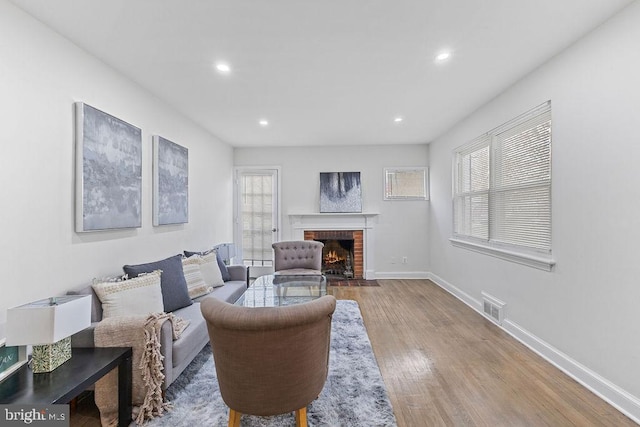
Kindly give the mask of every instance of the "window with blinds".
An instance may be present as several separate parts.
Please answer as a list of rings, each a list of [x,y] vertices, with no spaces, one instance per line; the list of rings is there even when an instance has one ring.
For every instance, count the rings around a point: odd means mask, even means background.
[[[505,248],[511,251],[523,251],[551,254],[551,105],[549,101],[508,122],[454,151],[454,192],[453,196],[454,228],[454,237],[459,239],[480,242],[492,247]]]

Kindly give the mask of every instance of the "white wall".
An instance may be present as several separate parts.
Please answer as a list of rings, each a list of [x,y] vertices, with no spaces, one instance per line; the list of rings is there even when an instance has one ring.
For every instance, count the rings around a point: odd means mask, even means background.
[[[281,166],[282,170],[282,228],[281,240],[291,239],[292,231],[288,213],[319,213],[319,172],[360,171],[364,212],[379,213],[375,221],[375,251],[374,266],[378,277],[424,277],[428,269],[428,247],[426,239],[415,237],[428,235],[428,201],[383,201],[383,167],[426,166],[428,161],[428,145],[406,145],[402,146],[350,146],[255,148],[236,148],[234,162],[236,166]],[[401,264],[402,256],[407,256],[407,264]]]
[[[0,0],[0,141],[2,152],[0,159],[0,199],[2,203],[0,226],[0,269],[2,276],[0,303],[0,324],[5,321],[7,307],[58,294],[90,282],[92,278],[120,272],[123,264],[145,262],[173,255],[185,249],[202,249],[232,238],[232,149],[189,121],[130,81],[5,1]],[[74,132],[73,105],[74,101],[83,101],[141,128],[143,132],[143,213],[142,229],[79,234],[74,232]],[[177,226],[152,227],[152,134],[159,134],[189,149],[190,183],[189,224]]]
[[[430,232],[431,268],[437,281],[474,305],[479,302],[483,289],[508,304],[506,328],[527,340],[541,339],[539,350],[570,370],[597,391],[640,419],[640,284],[640,264],[634,243],[640,241],[640,169],[637,164],[640,157],[639,121],[640,117],[640,2],[635,2],[623,12],[461,122],[430,145],[431,185],[432,191]],[[553,195],[553,254],[558,264],[553,272],[545,272],[452,246],[448,240],[452,233],[451,182],[452,149],[548,99],[552,101],[553,139],[552,153]],[[624,390],[634,396],[624,396]]]

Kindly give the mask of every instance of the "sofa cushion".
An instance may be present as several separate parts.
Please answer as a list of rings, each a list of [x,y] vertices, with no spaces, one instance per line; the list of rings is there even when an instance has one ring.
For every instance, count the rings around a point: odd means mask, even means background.
[[[194,263],[199,263],[203,277],[206,283],[210,286],[214,287],[223,286],[225,282],[222,277],[222,273],[219,267],[218,258],[217,254],[213,251],[209,251],[201,253],[196,253],[185,251],[185,254],[191,254],[187,259]]]
[[[201,256],[197,256],[198,261],[206,283],[213,287],[223,286],[226,283],[223,279],[222,273],[219,267],[217,260],[217,255],[213,252],[206,255]]]
[[[208,294],[214,288],[206,283],[202,273],[199,259],[195,257],[183,258],[182,262],[185,279],[187,283],[188,292],[191,299],[197,298],[197,297]]]
[[[165,312],[172,312],[178,309],[193,304],[188,292],[187,285],[184,275],[182,264],[182,255],[179,254],[159,261],[144,264],[132,265],[124,265],[123,270],[131,277],[136,277],[143,273],[149,273],[156,270],[161,270],[161,288]]]
[[[222,273],[218,264],[215,252],[211,251],[203,255],[201,254],[185,251],[185,254],[192,254],[187,259],[183,259],[182,263],[189,263],[198,264],[200,267],[200,271],[206,284],[214,288],[220,286],[224,285],[224,280],[222,280]]]
[[[226,282],[224,286],[216,288],[209,294],[203,297],[197,299],[196,301],[201,301],[203,298],[212,297],[228,302],[232,304],[242,296],[247,289],[246,282],[242,281],[230,281]]]
[[[227,282],[227,281],[231,280],[231,276],[224,262],[220,256],[214,249],[209,250],[200,252],[184,251],[185,257],[190,257],[194,255],[206,256],[215,253],[216,255],[216,260],[218,264],[219,270],[220,270],[223,282]]]
[[[185,357],[199,350],[209,341],[208,332],[205,321],[201,313],[199,303],[194,303],[193,305],[176,310],[174,314],[182,319],[189,320],[190,324],[184,331],[180,338],[173,342],[172,355],[172,364],[174,367],[182,363]]]
[[[92,284],[92,286],[102,305],[103,318],[134,315],[143,315],[160,312],[164,311],[163,299],[161,289],[161,271],[155,271],[150,273],[127,280],[114,282],[110,281],[104,282],[98,281]]]
[[[230,280],[231,280],[231,276],[227,268],[219,254],[216,253],[216,259],[221,272],[223,281],[226,282]]]

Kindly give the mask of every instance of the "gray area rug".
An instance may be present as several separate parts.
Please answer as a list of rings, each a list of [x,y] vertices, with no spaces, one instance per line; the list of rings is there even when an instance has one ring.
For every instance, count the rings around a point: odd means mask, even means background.
[[[319,398],[308,407],[308,422],[310,426],[396,426],[396,420],[376,361],[371,346],[358,305],[355,301],[339,300],[332,321],[332,326],[329,371],[325,386]],[[220,396],[211,349],[208,344],[167,391],[167,397],[173,404],[174,408],[162,417],[151,421],[148,426],[226,426],[228,422],[228,409]],[[242,416],[241,426],[295,426],[295,417],[292,413],[270,417]]]

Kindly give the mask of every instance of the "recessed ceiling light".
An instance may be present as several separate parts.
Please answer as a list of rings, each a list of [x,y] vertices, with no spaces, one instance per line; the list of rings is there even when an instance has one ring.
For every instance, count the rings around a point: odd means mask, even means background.
[[[450,59],[452,55],[452,52],[450,51],[442,51],[435,57],[435,61],[438,63],[441,63],[446,61]]]
[[[264,119],[263,119],[259,120],[259,122],[260,126],[265,127],[269,125],[269,124],[268,120]]]
[[[216,64],[216,68],[219,73],[224,74],[229,74],[231,71],[229,64],[221,62],[219,62]]]
[[[399,116],[397,117],[395,117],[394,120],[395,123],[401,123],[403,120],[403,118]]]

